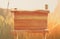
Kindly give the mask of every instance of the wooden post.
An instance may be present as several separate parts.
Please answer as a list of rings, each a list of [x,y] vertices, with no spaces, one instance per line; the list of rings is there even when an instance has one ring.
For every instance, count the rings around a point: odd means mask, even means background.
[[[18,32],[17,34],[17,39],[18,39]]]
[[[47,39],[46,38],[48,32],[48,29],[45,29],[43,32],[43,39]]]

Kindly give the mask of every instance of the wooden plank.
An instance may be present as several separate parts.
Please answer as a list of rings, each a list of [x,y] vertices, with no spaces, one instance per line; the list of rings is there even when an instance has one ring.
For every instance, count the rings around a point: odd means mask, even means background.
[[[36,30],[37,28],[37,30],[45,28],[47,28],[47,20],[36,20],[32,19],[34,20],[30,19],[22,19],[18,20],[15,20],[15,26],[14,24],[15,28],[15,29],[19,30],[17,29],[24,30],[24,29],[27,30]]]

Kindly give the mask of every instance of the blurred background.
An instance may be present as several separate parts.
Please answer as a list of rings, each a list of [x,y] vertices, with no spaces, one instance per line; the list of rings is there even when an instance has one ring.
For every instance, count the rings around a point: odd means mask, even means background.
[[[18,10],[29,10],[30,12],[31,10],[44,10],[44,6],[45,4],[48,4],[49,7],[48,7],[49,9],[48,10],[50,11],[49,15],[48,15],[48,30],[49,30],[49,33],[47,34],[47,38],[46,39],[60,39],[60,0],[0,0],[0,39],[14,39],[14,36],[13,33],[12,33],[14,29],[13,28],[14,28],[14,14],[10,12],[15,9],[14,8],[17,8]],[[40,36],[41,38],[37,37],[35,38],[34,39],[37,39],[38,38],[38,39],[42,39],[42,36]],[[27,36],[28,37],[27,32],[24,31],[20,31],[26,33],[24,35],[26,34]],[[22,35],[23,35],[23,34],[20,35],[22,36],[22,39],[26,39],[26,38],[23,38],[23,36]],[[38,34],[38,33],[35,33]],[[33,39],[33,38],[30,38]],[[41,35],[41,34],[40,34]],[[18,38],[17,39],[18,39]],[[21,38],[20,38],[21,39]],[[28,38],[27,38],[28,39]]]

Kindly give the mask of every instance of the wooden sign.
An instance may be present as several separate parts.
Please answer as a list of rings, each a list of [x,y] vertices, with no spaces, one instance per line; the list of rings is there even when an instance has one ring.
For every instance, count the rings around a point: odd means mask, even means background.
[[[47,28],[47,20],[48,12],[46,11],[15,11],[14,16],[15,14],[14,19],[14,29],[17,30],[42,30]]]

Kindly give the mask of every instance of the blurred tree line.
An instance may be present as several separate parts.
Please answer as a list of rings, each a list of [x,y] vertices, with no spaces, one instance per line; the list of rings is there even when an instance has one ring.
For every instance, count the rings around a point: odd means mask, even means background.
[[[13,15],[10,11],[9,9],[7,12],[7,9],[4,9],[0,8],[0,39],[13,39],[14,38],[12,33],[13,29]]]
[[[14,39],[14,35],[12,33],[13,32],[14,21],[13,20],[14,20],[13,14],[10,12],[10,10],[7,11],[7,9],[2,9],[2,8],[0,8],[0,39]],[[60,39],[60,24],[59,25],[57,24],[57,27],[55,28],[52,31],[50,31],[51,33],[48,33],[48,35],[47,35],[47,39]],[[28,37],[28,33],[24,34],[25,32],[21,33],[22,31],[20,31],[20,36],[19,36],[19,39],[26,39],[26,37],[31,39],[40,39],[41,38],[42,39],[40,34],[40,37],[38,36],[37,37],[34,37],[34,35],[30,37]],[[27,35],[27,36],[26,36]]]

